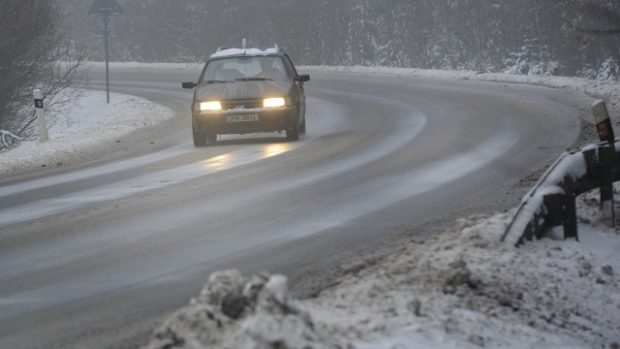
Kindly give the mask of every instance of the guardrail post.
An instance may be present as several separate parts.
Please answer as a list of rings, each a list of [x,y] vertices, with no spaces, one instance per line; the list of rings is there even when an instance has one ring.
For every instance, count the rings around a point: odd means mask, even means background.
[[[576,199],[573,195],[567,194],[564,197],[564,223],[563,221],[564,229],[564,239],[573,238],[579,241],[577,225]]]
[[[543,196],[543,204],[546,210],[545,221],[545,226],[551,227],[563,225],[564,235],[564,239],[573,238],[578,239],[576,207],[575,197],[570,194],[559,193],[557,194],[551,194]],[[543,237],[541,236],[536,236],[537,240]],[[542,233],[543,229],[539,229],[539,233]]]
[[[586,165],[588,178],[593,181],[600,178],[600,165],[598,155],[598,149],[590,149],[582,152],[584,157],[584,160]]]
[[[604,223],[610,227],[614,227],[615,219],[614,205],[613,202],[614,197],[613,188],[613,173],[615,154],[615,149],[614,149],[608,145],[599,146],[599,159],[601,168],[600,175],[600,200],[601,218]]]
[[[36,115],[37,120],[40,133],[40,142],[45,142],[49,139],[45,116],[43,99],[44,99],[41,89],[34,89],[33,93]]]

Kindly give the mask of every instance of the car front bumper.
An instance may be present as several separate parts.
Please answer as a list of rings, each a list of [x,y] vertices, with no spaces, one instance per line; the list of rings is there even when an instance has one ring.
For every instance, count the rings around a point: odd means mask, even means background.
[[[251,133],[284,131],[295,127],[297,115],[297,109],[294,105],[289,107],[274,109],[263,109],[229,110],[213,112],[193,112],[193,121],[194,127],[202,132],[221,134],[244,134]],[[256,115],[258,120],[248,121],[231,121],[231,119],[256,119]]]

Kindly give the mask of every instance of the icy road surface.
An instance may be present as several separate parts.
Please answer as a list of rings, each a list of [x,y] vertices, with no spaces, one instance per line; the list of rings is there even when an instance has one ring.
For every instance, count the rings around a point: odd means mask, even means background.
[[[341,73],[314,73],[308,86],[308,135],[297,143],[286,143],[282,135],[226,136],[218,146],[196,149],[191,145],[190,114],[191,92],[181,90],[180,83],[197,77],[195,69],[113,69],[113,91],[145,97],[173,109],[178,116],[159,129],[139,132],[104,154],[98,164],[32,176],[0,180],[0,348],[127,347],[147,337],[155,322],[197,293],[211,271],[232,266],[248,274],[263,269],[288,274],[294,285],[320,285],[333,269],[358,254],[398,240],[403,230],[412,230],[428,222],[483,209],[491,212],[513,206],[520,197],[506,197],[504,188],[557,156],[576,140],[580,127],[578,106],[590,105],[587,99],[561,90],[500,84],[370,76]],[[89,74],[94,88],[100,88],[102,72],[96,69]]]

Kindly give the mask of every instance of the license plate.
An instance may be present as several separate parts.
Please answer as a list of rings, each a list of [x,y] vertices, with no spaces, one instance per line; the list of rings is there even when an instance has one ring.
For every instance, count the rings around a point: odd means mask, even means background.
[[[225,121],[229,123],[246,122],[252,122],[259,121],[259,115],[257,114],[238,114],[234,115],[228,115],[225,117]]]

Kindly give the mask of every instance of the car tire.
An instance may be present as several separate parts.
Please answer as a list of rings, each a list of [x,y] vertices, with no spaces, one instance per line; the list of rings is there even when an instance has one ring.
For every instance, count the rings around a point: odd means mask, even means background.
[[[209,145],[213,145],[217,144],[217,141],[218,137],[217,133],[213,133],[207,132],[206,140],[206,144]]]
[[[299,131],[298,127],[293,128],[288,130],[286,130],[286,139],[289,141],[295,141],[299,140]]]
[[[297,119],[293,127],[289,129],[286,130],[286,139],[289,141],[295,141],[299,140],[300,130],[299,121],[298,123]]]
[[[204,134],[198,130],[193,126],[192,128],[193,136],[193,140],[195,147],[202,147],[206,145],[206,139]]]
[[[301,135],[305,135],[306,133],[306,122],[305,115],[302,119],[302,124],[300,129],[300,133]]]

